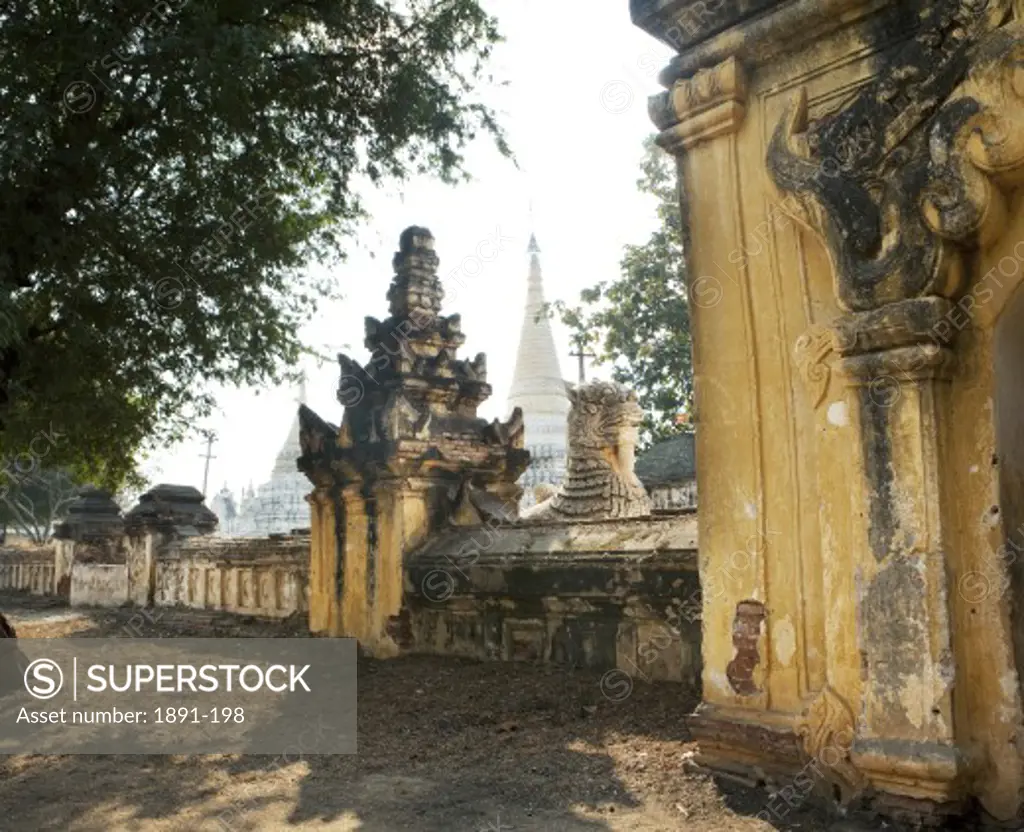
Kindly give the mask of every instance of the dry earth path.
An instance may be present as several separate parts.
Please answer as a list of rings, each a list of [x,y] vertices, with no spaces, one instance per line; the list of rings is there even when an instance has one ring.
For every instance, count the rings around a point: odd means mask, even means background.
[[[675,686],[637,684],[625,702],[611,703],[600,694],[599,674],[553,667],[413,657],[387,661],[360,661],[358,683],[359,754],[285,759],[262,756],[0,756],[0,830],[134,831],[243,832],[262,830],[477,832],[560,832],[703,830],[820,830],[845,828],[798,800],[791,808],[778,799],[771,804],[780,816],[771,824],[756,817],[770,805],[767,793],[723,784],[684,770],[684,760],[692,751],[685,721],[694,704]],[[303,620],[279,622],[177,610],[160,610],[140,628],[132,610],[72,610],[38,599],[7,596],[0,603],[21,637],[174,636],[303,636]]]

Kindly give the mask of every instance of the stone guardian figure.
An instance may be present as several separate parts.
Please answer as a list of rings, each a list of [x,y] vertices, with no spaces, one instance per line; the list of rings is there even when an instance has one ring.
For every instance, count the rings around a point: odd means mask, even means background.
[[[568,459],[565,479],[554,496],[522,513],[523,520],[576,521],[650,516],[652,505],[645,489],[634,472],[635,449],[638,441],[638,429],[643,417],[635,392],[621,384],[605,381],[593,381],[586,384],[568,388],[571,405],[568,422]]]

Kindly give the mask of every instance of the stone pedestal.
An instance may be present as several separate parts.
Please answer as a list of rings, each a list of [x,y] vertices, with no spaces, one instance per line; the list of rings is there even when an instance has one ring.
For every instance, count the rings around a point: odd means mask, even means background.
[[[77,497],[67,506],[64,520],[54,526],[55,548],[55,567],[54,584],[57,594],[66,598],[70,596],[71,572],[76,558],[112,562],[123,562],[124,555],[122,549],[124,530],[124,519],[110,492],[92,485],[86,485],[79,489]]]
[[[128,540],[128,599],[137,606],[152,606],[155,600],[156,586],[156,557],[159,550],[171,540],[210,534],[217,529],[217,516],[203,503],[203,495],[195,487],[167,484],[160,484],[143,494],[136,505],[126,514],[124,524]]]
[[[825,791],[845,802],[869,793],[892,810],[957,812],[973,797],[993,817],[1008,821],[1020,810],[1024,618],[1010,600],[1024,589],[1024,482],[1024,302],[1017,290],[1024,265],[1024,224],[1019,187],[1024,178],[1024,11],[1019,3],[941,0],[927,4],[844,0],[658,2],[632,0],[633,21],[680,51],[660,78],[668,90],[650,101],[663,148],[676,155],[690,230],[689,271],[699,414],[697,461],[703,613],[704,703],[693,726],[706,766],[787,784],[809,766]]]

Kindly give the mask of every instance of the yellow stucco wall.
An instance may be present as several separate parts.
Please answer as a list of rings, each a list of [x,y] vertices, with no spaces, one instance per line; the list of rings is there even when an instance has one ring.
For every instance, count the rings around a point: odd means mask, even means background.
[[[838,272],[815,216],[806,205],[775,187],[766,162],[774,133],[801,92],[811,121],[843,108],[879,70],[879,34],[835,23],[832,34],[776,51],[761,27],[762,49],[745,62],[727,54],[743,50],[743,38],[725,35],[698,55],[718,54],[718,62],[678,80],[651,107],[664,147],[678,159],[691,240],[688,257],[696,377],[700,563],[703,591],[703,700],[695,725],[704,764],[763,777],[767,771],[787,772],[828,750],[827,777],[849,794],[871,785],[884,794],[952,806],[969,794],[979,796],[986,812],[1003,819],[1013,817],[1021,803],[1021,706],[1010,601],[1015,589],[1003,553],[1011,541],[1024,553],[1024,301],[1006,313],[1024,268],[1024,212],[1019,195],[1020,169],[1006,164],[989,184],[971,179],[970,199],[989,200],[973,245],[948,246],[949,278],[929,296],[909,294],[910,305],[881,301],[876,315],[841,308]],[[1018,121],[991,128],[991,135],[1012,136],[999,151],[1024,169],[1024,131]],[[1008,94],[991,71],[966,90],[997,111]],[[796,38],[790,30],[772,33],[779,41]],[[1020,35],[1012,23],[1001,44]]]

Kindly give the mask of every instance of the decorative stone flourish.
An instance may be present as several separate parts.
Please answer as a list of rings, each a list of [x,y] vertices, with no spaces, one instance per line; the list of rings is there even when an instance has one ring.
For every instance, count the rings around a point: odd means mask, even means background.
[[[818,409],[826,397],[831,377],[831,370],[828,360],[835,350],[835,332],[826,327],[814,325],[798,338],[794,347],[795,356],[801,375],[811,390],[813,407]]]
[[[217,527],[217,516],[203,504],[203,495],[195,487],[179,485],[159,484],[141,496],[137,505],[130,510],[125,518],[125,526],[128,534],[139,534],[145,531],[173,532],[181,536],[192,536],[212,533]]]
[[[572,406],[569,416],[569,454],[566,479],[553,497],[523,513],[524,520],[550,520],[607,519],[650,515],[652,507],[646,491],[634,472],[634,454],[643,414],[634,391],[616,382],[596,381],[568,389]]]
[[[1002,188],[1013,185],[1024,164],[1024,44],[1024,21],[1003,25],[1011,4],[1006,0],[937,0],[922,13],[922,27],[882,72],[840,111],[812,123],[809,119],[806,90],[802,88],[774,132],[767,157],[768,169],[778,188],[795,196],[783,207],[824,239],[833,261],[838,302],[846,311],[863,312],[905,299],[934,295],[954,298],[963,287],[964,250],[988,243],[1002,232],[1007,211]]]
[[[801,739],[804,753],[812,762],[812,769],[823,777],[826,781],[840,789],[841,801],[844,805],[866,787],[866,779],[850,761],[850,751],[855,735],[855,720],[850,706],[827,684],[796,723],[796,732]]]

